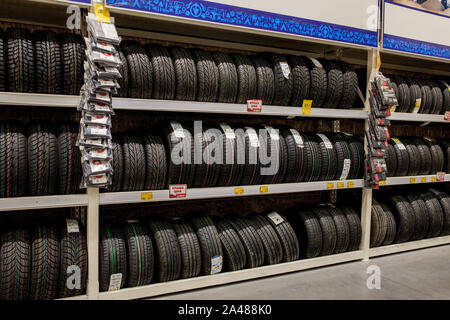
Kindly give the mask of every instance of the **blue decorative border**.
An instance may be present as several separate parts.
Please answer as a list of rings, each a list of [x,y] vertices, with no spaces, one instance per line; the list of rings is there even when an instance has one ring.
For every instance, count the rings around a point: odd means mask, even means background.
[[[377,31],[372,31],[312,20],[278,14],[206,1],[186,0],[107,0],[108,5],[122,8],[180,17],[210,22],[278,32],[289,34],[311,37],[371,47],[377,47]],[[76,2],[86,3],[86,0],[73,0]]]
[[[424,55],[441,58],[450,59],[450,47],[442,45],[431,43],[410,39],[387,34],[384,34],[383,39],[383,48],[393,50],[406,52],[411,53]]]

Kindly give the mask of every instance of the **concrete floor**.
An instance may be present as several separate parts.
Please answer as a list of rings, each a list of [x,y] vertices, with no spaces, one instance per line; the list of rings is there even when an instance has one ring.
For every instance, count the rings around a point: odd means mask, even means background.
[[[155,299],[178,299],[182,300],[209,299],[237,300],[266,299],[282,300],[297,299],[450,299],[450,245],[443,246],[380,257],[372,259],[368,262],[353,262],[266,278],[192,291],[158,297]],[[368,290],[366,282],[369,276],[366,272],[369,265],[377,265],[381,271],[381,289]]]

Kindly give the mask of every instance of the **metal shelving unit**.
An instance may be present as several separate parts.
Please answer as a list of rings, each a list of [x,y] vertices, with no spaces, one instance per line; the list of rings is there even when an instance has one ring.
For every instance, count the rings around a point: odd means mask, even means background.
[[[88,275],[86,294],[68,299],[135,299],[218,285],[358,260],[367,260],[372,257],[446,244],[450,244],[450,236],[441,237],[369,249],[372,191],[364,187],[362,179],[346,181],[323,181],[319,182],[198,189],[187,189],[186,198],[171,199],[168,190],[154,190],[130,192],[100,193],[98,189],[88,188],[85,194],[0,199],[0,211],[6,211],[85,206],[87,210]],[[359,251],[308,259],[262,267],[149,285],[110,292],[99,292],[98,273],[98,262],[100,206],[139,203],[228,198],[251,196],[265,196],[313,191],[341,190],[350,188],[362,188],[362,206],[361,211],[362,239]],[[349,43],[283,33],[216,24],[115,7],[110,11],[127,25],[117,29],[123,35],[191,44],[196,43],[203,46],[213,46],[238,50],[260,52],[272,50],[279,53],[306,54],[316,57],[338,58],[351,63],[367,67],[367,81],[371,80],[380,67],[380,48],[366,47]],[[294,107],[263,105],[261,112],[247,112],[247,105],[140,99],[114,98],[115,110],[125,110],[153,112],[199,113],[258,116],[345,119],[364,120],[367,128],[369,107],[367,101],[363,109],[324,109],[312,108],[309,114],[305,114],[300,106]],[[76,108],[80,97],[73,96],[0,92],[0,105],[9,106]],[[413,72],[450,73],[442,69],[442,65],[448,66],[450,61],[408,54],[387,53],[381,48],[381,57],[392,60],[385,66],[391,68],[401,64],[400,69]],[[4,12],[13,15],[21,13],[21,5],[34,2],[32,12],[26,16],[37,24],[44,24],[47,13],[54,12],[65,13],[64,7],[75,1],[31,0],[16,0],[20,4],[9,7]],[[450,124],[442,115],[431,115],[400,113],[393,112],[390,121]],[[434,182],[436,175],[407,177],[393,177],[387,179],[386,186],[394,186]],[[427,62],[423,67],[419,65],[410,66],[410,59]],[[148,26],[148,21],[159,22],[151,25],[160,30],[145,31]],[[188,35],[186,26],[195,28],[195,32]],[[257,42],[262,39],[271,46],[262,46]],[[444,182],[450,182],[450,174],[445,174]],[[240,38],[239,42],[232,41],[237,34]],[[61,20],[59,27],[65,27]],[[222,34],[217,30],[227,30]],[[82,7],[88,6],[77,2]]]

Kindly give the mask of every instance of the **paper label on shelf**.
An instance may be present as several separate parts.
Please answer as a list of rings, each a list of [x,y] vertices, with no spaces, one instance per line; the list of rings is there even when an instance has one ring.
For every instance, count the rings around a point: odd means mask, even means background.
[[[108,291],[116,291],[120,289],[122,280],[122,273],[118,273],[114,274],[111,274],[110,278],[110,282],[109,286]]]
[[[273,212],[268,214],[267,213],[267,217],[272,220],[275,225],[278,225],[285,221],[284,220],[277,212]]]
[[[446,111],[444,115],[444,120],[446,121],[450,121],[450,111]]]
[[[338,182],[337,184],[337,188],[340,189],[344,188],[345,187],[345,183],[343,182]]]
[[[419,99],[416,99],[415,106],[413,112],[414,113],[416,113],[417,114],[421,106],[422,99],[421,98],[417,98]]]
[[[151,192],[142,192],[141,195],[141,200],[153,200],[153,193]]]
[[[401,150],[406,150],[406,148],[404,144],[397,138],[392,138],[392,142],[393,140],[396,145],[397,143],[398,148]]]
[[[311,111],[311,107],[312,107],[313,100],[303,100],[302,107],[302,114],[305,115],[310,115]]]
[[[324,143],[326,148],[329,149],[333,149],[333,146],[329,139],[323,134],[321,133],[316,134],[319,136]]]
[[[186,198],[187,192],[187,185],[185,184],[180,184],[178,185],[169,185],[169,198]]]
[[[437,182],[437,177],[436,176],[432,176],[431,178],[431,182]]]
[[[290,129],[290,131],[292,135],[297,146],[297,147],[304,148],[304,142],[301,136],[298,131],[294,129]]]
[[[178,122],[171,121],[171,125],[174,131],[175,136],[178,138],[185,138],[185,134],[182,125]]]
[[[421,177],[421,183],[426,183],[427,182],[427,178],[425,177]]]
[[[271,140],[280,140],[278,131],[273,128],[274,127],[268,126],[264,126],[265,128],[268,132],[270,136]]]
[[[247,112],[261,112],[262,110],[262,105],[263,101],[261,100],[248,100],[247,103]]]
[[[256,132],[253,128],[246,127],[245,129],[246,129],[250,142],[250,145],[253,147],[259,147],[260,145],[258,136]]]
[[[334,183],[329,182],[328,184],[327,182],[326,188],[329,189],[334,189]]]
[[[410,178],[410,184],[412,184],[416,183],[416,182],[415,178]]]
[[[382,186],[386,185],[386,180],[383,180],[379,182],[379,185],[384,185]]]
[[[260,186],[260,193],[267,193],[269,190],[268,186]]]
[[[234,193],[238,195],[240,194],[244,194],[244,188],[240,187],[236,187],[235,189],[234,187]]]
[[[344,180],[347,179],[350,170],[351,164],[351,159],[344,159],[344,163],[342,173],[340,177],[340,180]]]
[[[236,136],[233,129],[228,125],[224,123],[221,123],[220,126],[224,132],[225,134],[226,139],[235,139],[236,137]]]
[[[291,73],[290,68],[288,64],[289,63],[284,62],[280,62],[280,66],[282,70],[283,74],[283,76],[287,79],[289,79],[289,77]]]
[[[447,173],[444,172],[437,172],[436,177],[436,181],[439,182],[444,182],[445,178],[445,174]]]
[[[67,232],[70,233],[78,233],[80,232],[79,228],[78,221],[74,219],[66,219],[67,228]]]
[[[347,183],[347,187],[349,188],[353,188],[354,186],[354,181],[350,181],[348,182]]]
[[[104,184],[108,182],[108,179],[106,174],[101,174],[103,175],[90,176],[89,179],[92,184]]]
[[[391,107],[390,110],[391,112],[395,112],[397,107],[396,105],[395,105]]]
[[[211,275],[216,274],[221,272],[223,264],[223,257],[220,255],[218,255],[211,258]]]

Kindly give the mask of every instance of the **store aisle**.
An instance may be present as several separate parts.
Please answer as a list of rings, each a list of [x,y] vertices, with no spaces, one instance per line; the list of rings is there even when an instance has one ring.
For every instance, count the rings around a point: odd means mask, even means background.
[[[388,299],[450,299],[450,245],[437,247],[375,258],[367,262],[355,262],[278,276],[217,287],[158,297],[155,299],[232,299],[236,300],[249,299]],[[367,285],[367,280],[370,275],[366,273],[367,267],[372,265],[378,266],[381,271],[381,289],[368,290]]]

